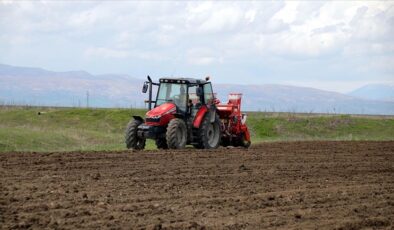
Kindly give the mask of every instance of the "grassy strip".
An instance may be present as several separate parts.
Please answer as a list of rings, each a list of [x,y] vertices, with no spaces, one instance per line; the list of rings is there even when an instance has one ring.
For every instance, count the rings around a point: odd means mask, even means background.
[[[126,125],[132,115],[144,116],[145,111],[140,109],[97,109],[75,108],[49,108],[27,107],[0,107],[0,151],[63,151],[86,150],[125,150],[123,133]],[[369,116],[331,115],[297,114],[281,113],[273,114],[249,112],[248,125],[252,135],[253,142],[266,141],[311,140],[394,140],[394,117]],[[148,141],[147,149],[155,149],[154,141]]]

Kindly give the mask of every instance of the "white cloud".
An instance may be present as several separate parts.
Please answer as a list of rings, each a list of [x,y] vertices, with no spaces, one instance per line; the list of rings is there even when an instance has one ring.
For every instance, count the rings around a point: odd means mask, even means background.
[[[126,51],[122,50],[118,50],[102,47],[92,47],[85,50],[85,55],[87,56],[99,58],[126,58],[130,56],[130,53]]]
[[[211,65],[217,63],[217,64],[223,62],[223,58],[220,57],[211,50],[206,48],[193,48],[187,51],[187,60],[189,64],[194,65]]]
[[[382,43],[387,39],[393,40],[394,36],[393,29],[391,25],[394,15],[393,11],[388,5],[393,3],[381,4],[375,5],[375,2],[334,2],[318,3],[317,5],[309,4],[305,8],[304,3],[294,2],[287,2],[285,6],[280,11],[276,13],[272,19],[282,20],[283,22],[288,24],[289,28],[276,35],[266,35],[262,34],[256,44],[260,49],[269,51],[277,55],[291,56],[311,58],[316,58],[334,53],[341,53],[346,50],[350,50],[346,47],[359,43],[363,43],[366,40],[375,40],[375,47],[379,47],[378,43]],[[369,53],[369,50],[364,51]]]
[[[11,0],[0,0],[0,4],[5,5],[10,5],[14,2]]]
[[[255,19],[256,15],[256,11],[252,9],[245,12],[245,19],[246,19],[248,23],[252,23]]]
[[[31,39],[28,37],[24,36],[20,34],[16,34],[12,35],[4,34],[5,35],[0,35],[0,41],[3,43],[8,43],[12,45],[26,45],[31,43]]]
[[[95,10],[95,8],[80,12],[76,12],[76,13],[72,15],[66,23],[71,26],[79,28],[88,28],[95,25],[99,18],[99,17],[103,17],[101,16],[99,11]]]
[[[286,23],[290,24],[296,20],[297,12],[297,7],[299,4],[300,3],[293,1],[289,1],[291,2],[286,2],[285,6],[282,9],[275,13],[275,14],[273,17],[273,19],[281,20]]]
[[[234,7],[226,7],[228,8],[217,9],[214,13],[210,14],[208,18],[201,23],[200,27],[199,27],[202,32],[218,32],[232,30],[236,28],[238,28],[238,26],[241,22],[242,18],[242,12],[238,9]]]
[[[343,52],[344,56],[351,58],[352,57],[369,56],[384,55],[388,53],[394,53],[394,45],[393,43],[389,41],[389,42],[384,41],[375,43],[376,42],[371,42],[361,41],[353,44],[349,44],[345,47],[344,48]]]
[[[363,72],[368,71],[374,71],[378,73],[384,73],[389,74],[388,77],[389,78],[394,81],[393,73],[394,71],[394,57],[385,55],[386,56],[378,56],[370,57],[368,63],[357,68]]]

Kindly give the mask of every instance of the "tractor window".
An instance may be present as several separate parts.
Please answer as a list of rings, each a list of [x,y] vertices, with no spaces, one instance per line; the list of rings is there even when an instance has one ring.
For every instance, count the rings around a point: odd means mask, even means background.
[[[179,108],[180,109],[184,111],[186,110],[186,84],[163,83],[161,83],[159,88],[156,102],[156,106],[169,102],[175,103]]]
[[[195,106],[197,104],[200,103],[200,98],[197,94],[197,90],[198,86],[190,86],[189,89],[189,101],[190,99]]]
[[[204,89],[204,100],[206,104],[210,104],[214,102],[213,101],[214,97],[212,88],[211,83],[207,83],[203,85]]]

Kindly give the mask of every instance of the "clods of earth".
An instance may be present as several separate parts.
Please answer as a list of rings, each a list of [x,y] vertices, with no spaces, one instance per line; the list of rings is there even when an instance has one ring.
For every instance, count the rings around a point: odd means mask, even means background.
[[[53,228],[74,229],[78,228],[153,229],[273,229],[281,228],[316,229],[394,229],[394,142],[366,142],[362,141],[332,142],[315,141],[311,142],[283,142],[254,145],[248,150],[236,148],[221,148],[214,150],[198,150],[192,149],[156,151],[86,152],[54,153],[0,153],[0,228],[7,229],[34,228]]]

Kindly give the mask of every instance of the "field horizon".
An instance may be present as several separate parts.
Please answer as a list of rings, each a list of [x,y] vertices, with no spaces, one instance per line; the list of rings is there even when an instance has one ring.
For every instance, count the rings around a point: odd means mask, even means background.
[[[146,109],[104,108],[46,107],[24,106],[0,106],[0,152],[55,152],[125,150],[124,139],[124,130],[132,115],[144,116]],[[263,142],[292,141],[335,140],[341,141],[346,140],[353,141],[362,140],[377,141],[394,140],[394,116],[386,115],[355,115],[300,113],[262,112],[247,112],[248,116],[247,124],[250,130],[252,138],[252,144]],[[149,140],[147,144],[147,149],[151,150],[156,148],[154,142]]]

